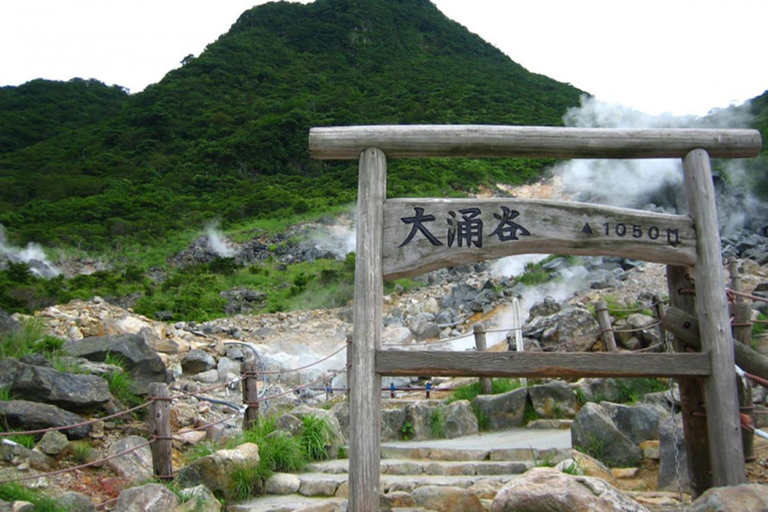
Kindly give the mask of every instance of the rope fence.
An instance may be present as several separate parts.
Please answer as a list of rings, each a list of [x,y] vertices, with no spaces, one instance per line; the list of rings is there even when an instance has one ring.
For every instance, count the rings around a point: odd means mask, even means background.
[[[178,435],[190,432],[202,431],[237,418],[242,414],[248,415],[248,410],[254,407],[258,410],[258,404],[306,389],[322,381],[330,379],[347,371],[349,364],[340,369],[331,370],[311,382],[295,386],[280,393],[250,401],[244,392],[243,399],[244,406],[238,408],[240,412],[209,423],[192,428],[181,429],[174,435],[171,431],[171,420],[170,407],[172,403],[185,398],[193,397],[229,406],[233,404],[201,395],[242,381],[244,390],[250,385],[256,388],[260,375],[275,375],[305,370],[324,362],[346,349],[349,343],[347,343],[330,354],[308,365],[277,371],[264,372],[248,371],[246,362],[243,366],[244,370],[237,378],[215,385],[198,390],[170,395],[168,385],[161,383],[150,384],[150,396],[147,401],[137,406],[106,416],[72,424],[47,428],[21,431],[0,432],[0,438],[21,435],[40,435],[53,431],[64,431],[90,425],[107,420],[126,416],[148,407],[152,408],[148,416],[151,434],[148,441],[109,456],[82,464],[54,471],[27,475],[1,480],[0,484],[45,478],[97,466],[114,459],[125,456],[148,446],[152,447],[152,454],[154,473],[158,479],[172,479],[175,473],[172,467],[172,441],[179,440]],[[106,501],[96,506],[100,509],[108,505],[111,501]],[[15,445],[13,441],[3,439],[3,443]]]

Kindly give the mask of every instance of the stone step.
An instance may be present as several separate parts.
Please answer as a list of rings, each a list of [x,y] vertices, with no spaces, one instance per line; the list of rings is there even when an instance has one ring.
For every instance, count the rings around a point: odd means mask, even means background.
[[[468,449],[444,447],[428,447],[392,445],[381,445],[381,460],[394,459],[429,460],[438,461],[520,461],[533,462],[556,459],[561,460],[569,455],[571,449],[551,448],[546,449],[524,448],[476,449]]]
[[[344,498],[310,498],[293,494],[294,495],[272,496],[258,498],[241,503],[228,505],[227,512],[292,512],[298,510],[309,512],[348,512],[348,501]],[[419,507],[395,507],[387,509],[393,512],[435,512]]]
[[[380,464],[381,475],[416,475],[473,476],[513,474],[523,473],[534,466],[533,461],[444,461],[409,459],[383,459]],[[348,473],[350,462],[346,459],[340,459],[309,464],[308,470],[312,472],[331,474],[341,474]]]

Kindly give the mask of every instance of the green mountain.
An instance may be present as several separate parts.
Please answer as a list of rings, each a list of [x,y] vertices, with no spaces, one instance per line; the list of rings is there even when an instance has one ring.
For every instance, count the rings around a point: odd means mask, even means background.
[[[77,78],[66,82],[59,82],[40,79],[33,80],[18,87],[0,87],[0,154],[18,150],[59,135],[64,135],[84,126],[102,122],[119,113],[128,96],[125,90],[117,86],[109,87],[96,80],[85,80]]]
[[[10,137],[8,128],[24,108],[9,113],[3,108],[0,134],[6,142],[0,157],[0,220],[14,242],[39,241],[104,249],[124,239],[145,241],[171,231],[201,226],[206,220],[221,219],[226,227],[251,219],[281,217],[314,212],[353,202],[356,195],[356,162],[316,162],[308,158],[307,139],[310,127],[354,124],[415,123],[559,125],[566,109],[577,104],[582,91],[524,69],[491,45],[446,17],[428,0],[319,0],[307,5],[280,2],[263,5],[245,12],[227,33],[144,92],[127,97],[117,88],[92,87],[103,96],[72,98],[70,93],[48,89],[34,117],[47,116],[38,140],[29,136]],[[393,163],[389,180],[389,195],[455,195],[496,180],[516,183],[537,177],[547,162],[519,160],[474,161],[416,160]],[[33,86],[52,85],[32,83],[2,90],[2,101],[14,103]],[[71,99],[73,115],[46,116],[56,105],[56,93],[62,105]],[[75,86],[94,82],[74,81]]]

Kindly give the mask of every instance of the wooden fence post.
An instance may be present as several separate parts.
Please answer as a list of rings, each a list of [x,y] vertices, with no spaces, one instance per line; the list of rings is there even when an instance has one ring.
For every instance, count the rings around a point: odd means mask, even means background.
[[[613,352],[617,352],[617,347],[610,319],[607,302],[603,301],[598,301],[594,303],[598,323],[601,330],[601,337],[605,345],[606,351]]]
[[[160,479],[173,479],[172,454],[172,442],[170,422],[170,407],[171,401],[168,386],[164,383],[156,383],[149,384],[149,397],[153,400],[149,409],[150,435],[154,442],[150,445],[153,462],[153,471],[155,476]]]
[[[242,363],[243,385],[243,403],[246,407],[243,420],[243,430],[249,430],[258,423],[259,412],[258,391],[258,375],[256,371],[256,365],[255,361],[251,361]]]
[[[680,378],[678,382],[681,404],[685,445],[687,457],[687,467],[690,477],[692,498],[700,495],[712,486],[712,473],[711,469],[707,420],[703,414],[704,394],[703,386],[699,380],[691,378]],[[667,278],[670,302],[670,306],[695,315],[694,295],[679,293],[685,289],[690,290],[694,285],[692,281],[692,269],[678,266],[667,266]],[[675,336],[674,343],[676,352],[685,352],[692,349],[686,346],[684,342]]]
[[[482,323],[476,323],[473,327],[476,349],[479,352],[483,352],[487,350],[486,334],[484,326]],[[487,377],[480,378],[482,394],[487,395],[491,395],[493,391],[491,378]]]
[[[738,485],[746,481],[736,383],[734,376],[735,363],[728,310],[725,294],[721,248],[709,154],[704,149],[694,149],[686,154],[683,160],[684,179],[689,211],[695,225],[698,258],[695,266],[696,298],[696,310],[700,325],[702,351],[709,354],[712,367],[710,376],[704,380],[710,452],[714,486],[729,486]]]
[[[356,248],[353,343],[350,347],[351,355],[351,378],[349,382],[350,409],[349,510],[353,512],[375,512],[379,511],[380,489],[381,386],[381,375],[376,373],[376,351],[381,348],[381,333],[383,318],[383,213],[386,196],[386,181],[387,157],[383,151],[369,147],[359,154],[358,210]]]
[[[740,343],[750,347],[752,335],[752,307],[742,296],[737,295],[734,303],[730,305],[734,323],[732,327],[733,337]],[[751,390],[751,384],[738,379],[737,385],[740,413],[748,415],[754,425],[754,407]],[[755,459],[754,448],[754,433],[742,428],[742,439],[745,461],[751,461]],[[729,263],[729,270],[731,281],[731,289],[738,292],[742,292],[742,287],[738,269],[738,262],[734,260]]]

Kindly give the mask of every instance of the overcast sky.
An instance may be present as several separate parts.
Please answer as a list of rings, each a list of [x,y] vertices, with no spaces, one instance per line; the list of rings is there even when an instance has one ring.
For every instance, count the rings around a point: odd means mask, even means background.
[[[768,90],[768,68],[763,59],[768,8],[767,0],[578,0],[433,0],[441,11],[490,42],[527,69],[576,86],[609,103],[617,103],[652,114],[665,113],[702,115],[711,109],[741,103]],[[151,83],[158,82],[188,54],[199,55],[207,45],[228,30],[242,12],[263,0],[2,0],[0,10],[0,85],[18,85],[35,78],[67,80],[73,77],[93,78],[138,92]]]

